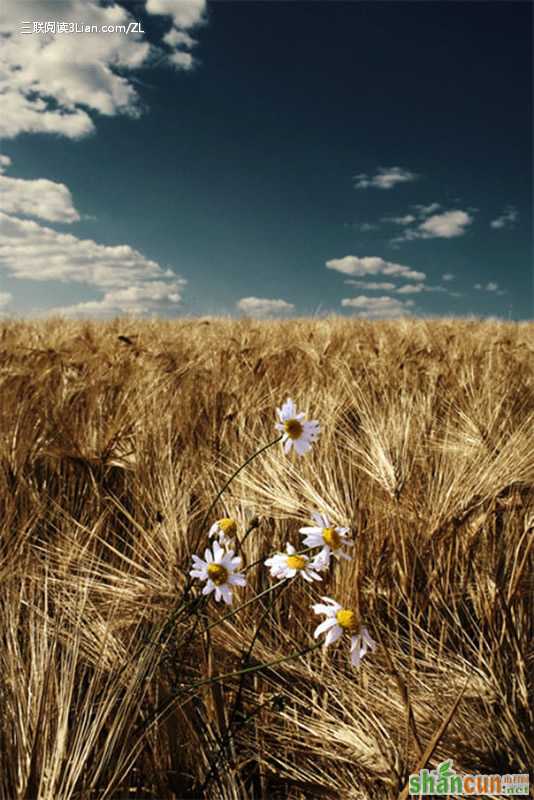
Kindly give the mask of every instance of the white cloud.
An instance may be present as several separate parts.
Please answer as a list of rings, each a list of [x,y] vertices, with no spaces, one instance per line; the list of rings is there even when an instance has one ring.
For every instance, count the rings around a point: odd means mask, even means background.
[[[372,178],[364,173],[354,176],[355,188],[367,188],[372,187],[386,190],[394,187],[395,185],[416,180],[418,176],[409,170],[398,167],[391,167],[389,168],[379,167],[377,172]]]
[[[369,275],[379,275],[400,276],[409,280],[424,281],[426,277],[425,273],[415,271],[406,266],[386,261],[380,257],[358,257],[349,255],[339,259],[332,259],[326,262],[326,267],[344,274],[353,276],[362,277]]]
[[[414,300],[408,300],[404,301],[387,296],[375,297],[362,296],[355,297],[353,298],[345,298],[341,300],[342,307],[357,309],[358,311],[357,316],[365,318],[389,318],[409,315],[414,304]]]
[[[163,50],[150,44],[141,33],[22,33],[22,22],[55,21],[101,26],[106,25],[127,25],[138,20],[121,6],[113,3],[102,6],[95,0],[64,0],[59,4],[53,0],[4,0],[0,7],[0,33],[2,40],[0,51],[0,92],[2,107],[0,122],[0,135],[7,139],[23,132],[40,132],[59,134],[75,139],[91,133],[95,127],[88,110],[109,116],[123,113],[134,115],[140,114],[138,96],[126,73],[150,63],[150,57]],[[186,3],[157,0],[149,0],[145,11],[156,14],[170,13],[176,28],[189,27],[201,21],[205,5],[204,0]],[[170,63],[189,69],[192,63],[190,55],[182,50],[175,50],[169,57]],[[188,40],[182,39],[170,47],[189,47]]]
[[[196,41],[188,34],[173,27],[163,38],[164,42],[175,50],[169,57],[169,61],[178,68],[189,70],[194,66],[194,60],[190,52],[187,52],[187,49],[191,49],[196,45]]]
[[[390,291],[396,289],[395,284],[387,282],[370,282],[359,280],[348,279],[344,283],[355,287],[368,290],[377,290]]]
[[[463,235],[467,226],[473,222],[473,218],[466,212],[461,210],[452,210],[440,214],[436,214],[429,217],[419,226],[419,230],[424,238],[452,238]]]
[[[442,275],[442,280],[445,281],[450,281],[454,280],[455,277],[454,274],[450,273],[446,273]]]
[[[31,220],[21,220],[0,212],[0,263],[15,277],[30,280],[42,280],[73,281],[103,288],[125,288],[135,282],[174,276],[172,272],[163,270],[157,262],[147,259],[139,252],[127,245],[106,246],[89,239],[80,239],[71,234],[61,233]]]
[[[258,316],[265,316],[275,314],[292,312],[296,306],[282,299],[272,299],[252,297],[246,297],[240,299],[236,304],[237,308],[247,314]]]
[[[443,238],[454,238],[462,235],[466,232],[466,228],[473,222],[473,216],[462,210],[456,209],[438,214],[434,214],[428,217],[415,228],[409,228],[405,230],[401,236],[393,239],[391,244],[397,244],[406,241],[410,241],[418,239]]]
[[[73,204],[71,193],[65,185],[45,179],[28,180],[8,177],[2,174],[5,168],[9,166],[12,161],[9,157],[0,155],[0,191],[2,210],[7,214],[12,214],[38,217],[47,221],[71,223],[80,219],[79,215]]]
[[[137,316],[142,316],[152,313],[160,315],[168,311],[174,311],[181,302],[181,286],[186,281],[178,280],[174,282],[165,283],[157,281],[141,285],[105,292],[102,300],[82,302],[66,307],[57,307],[47,311],[45,315],[59,314],[71,317],[110,317],[122,314],[133,314]]]
[[[417,204],[413,206],[417,211],[420,217],[424,217],[428,216],[436,211],[441,207],[439,203],[435,202],[428,205],[423,205]]]
[[[359,225],[359,230],[362,232],[367,232],[371,231],[376,230],[380,227],[379,226],[375,224],[364,222]]]
[[[424,292],[431,292],[446,293],[452,295],[459,296],[451,292],[446,287],[440,286],[432,286],[421,283],[415,284],[406,284],[396,289],[397,294],[412,294]]]
[[[163,38],[163,41],[171,47],[177,47],[182,46],[192,48],[197,42],[188,34],[183,31],[180,31],[173,27]]]
[[[60,309],[65,313],[88,313],[116,309],[120,311],[131,310],[137,313],[159,309],[164,310],[179,303],[181,299],[181,292],[186,281],[170,270],[164,270],[157,262],[148,259],[138,251],[127,245],[108,246],[99,244],[89,239],[82,240],[71,234],[60,233],[31,220],[23,220],[0,213],[0,266],[15,278],[36,281],[55,281],[82,284],[105,293],[102,300],[79,304],[68,309]]]
[[[6,292],[0,292],[0,307],[3,307],[7,305],[12,300],[12,296],[10,293]]]
[[[169,62],[178,68],[188,70],[192,69],[194,64],[193,58],[190,53],[183,51],[177,50],[169,56]]]
[[[396,289],[397,294],[411,294],[420,293],[426,290],[424,284],[407,284]]]
[[[416,216],[409,214],[399,217],[387,217],[383,218],[383,221],[390,222],[400,225],[407,225],[412,223],[416,221]]]
[[[507,227],[512,227],[518,218],[518,212],[512,205],[506,208],[501,216],[493,220],[490,224],[492,228],[497,229],[501,229]]]
[[[498,283],[494,281],[490,281],[485,286],[479,283],[475,284],[473,288],[477,290],[493,293],[499,295],[503,295],[507,293],[506,290],[501,289]]]
[[[173,23],[176,28],[190,28],[203,22],[206,5],[205,0],[147,0],[145,9],[147,13],[159,15],[167,15],[172,17]]]
[[[378,290],[395,292],[397,294],[417,294],[425,292],[433,292],[444,293],[454,296],[459,296],[443,286],[439,285],[432,286],[424,283],[425,277],[424,273],[419,273],[405,267],[405,272],[400,272],[396,271],[392,273],[394,277],[415,281],[415,283],[408,283],[399,286],[390,282],[374,282],[363,280],[346,279],[344,283],[359,289],[370,291],[374,291]],[[387,266],[383,269],[399,267],[402,265],[389,264],[389,262],[384,262]]]

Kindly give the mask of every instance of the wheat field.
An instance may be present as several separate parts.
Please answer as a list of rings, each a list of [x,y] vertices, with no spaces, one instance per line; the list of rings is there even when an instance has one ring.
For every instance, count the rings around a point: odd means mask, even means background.
[[[534,470],[534,324],[471,320],[367,321],[333,318],[280,321],[214,319],[167,321],[5,321],[1,324],[0,489],[1,536],[0,800],[127,800],[327,798],[358,800],[406,797],[408,774],[451,757],[458,772],[525,772],[534,761],[532,741]],[[249,586],[238,592],[239,613],[218,622],[229,610],[212,599],[202,606],[195,585],[177,612],[194,554],[208,542],[204,517],[219,488],[244,461],[275,437],[276,409],[289,397],[321,426],[321,436],[307,455],[284,454],[280,444],[267,448],[240,472],[220,498],[207,523],[224,516],[237,519]],[[335,564],[319,585],[296,580],[269,594],[272,579],[262,561],[289,541],[298,546],[300,529],[318,509],[352,530],[353,560]],[[351,667],[344,644],[311,650],[317,618],[310,607],[323,594],[355,607],[378,645],[357,670]]]

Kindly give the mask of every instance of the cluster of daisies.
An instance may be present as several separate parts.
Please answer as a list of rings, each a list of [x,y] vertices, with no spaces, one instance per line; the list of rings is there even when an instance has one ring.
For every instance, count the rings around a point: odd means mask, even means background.
[[[351,556],[346,550],[354,545],[348,536],[349,528],[335,527],[324,513],[312,513],[314,526],[300,528],[306,550],[319,548],[319,552],[311,558],[304,552],[297,552],[291,543],[287,543],[285,552],[279,552],[266,559],[264,563],[269,568],[271,576],[277,579],[287,579],[299,576],[307,582],[322,581],[322,574],[328,570],[332,558],[350,560]],[[215,600],[231,605],[233,598],[233,586],[247,586],[245,575],[239,571],[243,560],[235,554],[233,537],[237,537],[237,522],[230,518],[221,518],[210,527],[209,538],[214,540],[212,546],[205,549],[204,559],[193,554],[193,567],[190,572],[191,577],[204,581],[203,595],[214,593]],[[323,597],[324,603],[313,604],[312,609],[316,614],[326,616],[313,633],[315,638],[325,634],[324,645],[326,649],[345,634],[351,637],[351,662],[356,668],[369,649],[374,650],[376,646],[365,627],[360,628],[358,617],[355,611],[345,608],[332,598]],[[279,420],[275,428],[282,433],[282,445],[286,455],[292,446],[299,456],[305,455],[321,432],[318,421],[305,421],[305,413],[298,413],[292,400],[288,399],[277,412]]]

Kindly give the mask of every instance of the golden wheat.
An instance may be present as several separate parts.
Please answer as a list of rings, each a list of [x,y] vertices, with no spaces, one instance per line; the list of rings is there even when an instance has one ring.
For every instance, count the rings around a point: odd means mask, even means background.
[[[525,771],[534,760],[532,744],[534,468],[534,324],[450,320],[371,323],[337,318],[276,322],[222,319],[83,323],[54,319],[44,322],[4,322],[1,327],[0,487],[1,521],[0,800],[70,800],[172,798],[393,798],[403,792],[409,772],[451,757],[457,770],[491,773]],[[278,447],[266,451],[243,470],[220,499],[215,517],[233,516],[243,532],[255,514],[260,518],[244,545],[250,586],[258,594],[271,584],[261,560],[290,541],[299,543],[298,529],[317,508],[354,531],[354,558],[316,588],[296,583],[269,601],[268,595],[207,632],[206,621],[222,614],[212,603],[206,618],[181,612],[160,640],[152,634],[171,615],[185,583],[196,539],[207,536],[200,523],[219,487],[246,458],[274,437],[275,408],[289,396],[322,425],[321,439],[305,458],[284,457]],[[257,631],[248,663],[257,667],[309,646],[316,621],[310,607],[320,593],[357,605],[380,646],[359,671],[352,670],[341,647],[219,681],[203,680],[238,671]]]

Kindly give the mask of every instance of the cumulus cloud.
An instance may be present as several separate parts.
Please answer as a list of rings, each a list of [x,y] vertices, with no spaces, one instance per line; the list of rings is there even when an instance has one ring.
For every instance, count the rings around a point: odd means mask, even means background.
[[[73,281],[101,287],[124,287],[139,279],[159,278],[164,272],[156,262],[148,260],[140,253],[127,245],[109,246],[98,244],[91,239],[82,240],[71,234],[60,233],[31,220],[22,220],[0,212],[0,262],[14,277],[32,280],[44,280]]]
[[[0,292],[0,307],[5,307],[12,300],[12,296],[10,293],[6,292]]]
[[[183,31],[180,31],[175,28],[171,28],[171,30],[163,37],[163,41],[171,47],[176,47],[183,46],[189,48],[193,48],[196,42],[190,35]]]
[[[496,281],[491,281],[484,285],[479,283],[475,284],[473,288],[480,291],[486,291],[484,292],[494,293],[498,295],[502,295],[506,294],[506,290],[501,289]]]
[[[419,226],[419,231],[425,238],[452,238],[463,235],[467,226],[473,222],[473,218],[466,212],[461,210],[452,210],[441,214],[436,214],[429,217]]]
[[[415,284],[406,284],[396,289],[397,294],[414,294],[424,292],[432,292],[445,293],[456,296],[458,296],[451,292],[445,287],[439,285],[435,286],[427,285],[423,283],[419,283]]]
[[[454,274],[450,273],[446,273],[442,275],[442,280],[448,282],[454,280],[455,277]]]
[[[518,211],[512,206],[508,206],[504,211],[502,215],[490,222],[491,227],[495,229],[500,229],[508,227],[513,227],[518,218]]]
[[[370,282],[359,280],[349,279],[345,281],[345,284],[351,285],[356,288],[358,288],[375,291],[376,290],[390,291],[396,289],[395,284],[387,282]]]
[[[385,190],[390,189],[398,184],[413,181],[417,179],[418,175],[406,169],[394,166],[389,168],[379,167],[376,174],[371,177],[364,173],[360,174],[354,176],[355,188],[367,188],[371,187]]]
[[[4,0],[0,7],[0,35],[3,39],[0,51],[0,93],[2,108],[0,120],[0,136],[11,138],[22,132],[54,133],[77,139],[94,131],[94,123],[88,111],[110,116],[123,113],[137,116],[140,112],[139,99],[132,82],[127,76],[128,71],[147,65],[158,55],[176,66],[191,68],[192,60],[187,48],[191,47],[192,38],[180,38],[178,28],[189,28],[202,21],[205,4],[204,0],[197,0],[185,3],[177,0],[147,0],[146,13],[171,16],[175,37],[162,41],[163,47],[151,45],[142,34],[117,32],[111,33],[100,32],[103,25],[127,25],[138,20],[122,6],[112,2],[102,5],[95,0],[64,0],[59,4],[54,0]],[[73,33],[55,31],[46,33],[23,33],[23,23],[33,21],[70,23],[97,26],[99,32]]]
[[[386,217],[382,220],[386,222],[391,222],[400,225],[407,225],[412,223],[416,221],[416,216],[409,214],[403,216],[397,217]]]
[[[424,217],[428,216],[436,211],[441,207],[439,203],[435,202],[427,205],[415,204],[413,207],[417,210],[419,217]]]
[[[412,314],[411,310],[414,305],[414,300],[408,300],[404,301],[388,296],[374,297],[370,297],[362,295],[354,298],[345,298],[341,300],[342,307],[351,308],[357,310],[356,316],[364,318],[392,318]]]
[[[401,295],[416,294],[433,292],[449,294],[451,296],[460,296],[452,292],[447,287],[439,285],[429,285],[425,283],[426,277],[425,273],[416,271],[406,266],[386,261],[378,257],[367,257],[359,258],[355,256],[347,256],[341,259],[334,259],[326,263],[326,267],[340,272],[365,278],[368,276],[383,275],[412,282],[399,285],[389,281],[376,281],[362,280],[350,278],[344,281],[345,284],[367,291],[386,291]],[[347,301],[344,305],[355,305],[351,302]],[[389,298],[396,303],[401,302],[393,298]]]
[[[349,255],[339,259],[332,259],[326,262],[326,267],[344,274],[353,276],[362,277],[369,275],[379,275],[398,276],[409,280],[422,281],[426,279],[425,273],[420,272],[413,270],[409,267],[384,260],[380,257],[360,257]]]
[[[74,313],[83,313],[105,309],[132,310],[136,313],[143,313],[147,310],[163,309],[180,304],[181,292],[186,281],[170,270],[165,270],[155,261],[148,259],[138,251],[127,245],[108,246],[99,244],[89,239],[80,239],[71,234],[61,233],[31,220],[22,220],[0,212],[0,266],[15,278],[36,281],[56,281],[82,284],[105,293],[102,300],[71,307]],[[61,309],[67,314],[69,309]]]
[[[63,184],[44,179],[27,180],[9,177],[3,174],[4,170],[11,164],[11,158],[0,154],[0,192],[2,209],[5,213],[19,215],[37,217],[52,222],[58,222],[71,223],[80,219],[79,215],[73,204],[72,196],[68,188]]]
[[[147,0],[145,8],[147,13],[159,15],[166,15],[171,17],[175,27],[188,29],[198,24],[203,21],[206,5],[205,0]]]
[[[186,281],[178,280],[170,283],[154,282],[106,292],[101,300],[81,302],[70,306],[54,308],[46,312],[47,315],[56,314],[71,317],[112,317],[124,314],[132,314],[138,316],[143,316],[151,313],[161,315],[169,311],[174,311],[181,302],[181,286]]]
[[[236,307],[243,312],[255,316],[269,316],[275,314],[288,313],[294,310],[294,305],[282,299],[273,299],[253,297],[246,297],[241,299],[236,303]]]
[[[408,284],[400,287],[395,291],[399,294],[412,294],[424,292],[425,288],[423,284]]]
[[[428,217],[416,227],[406,229],[401,236],[392,240],[393,244],[420,239],[441,238],[453,238],[458,237],[464,234],[468,226],[473,223],[473,218],[470,214],[463,210],[455,209],[438,214],[434,214]]]

